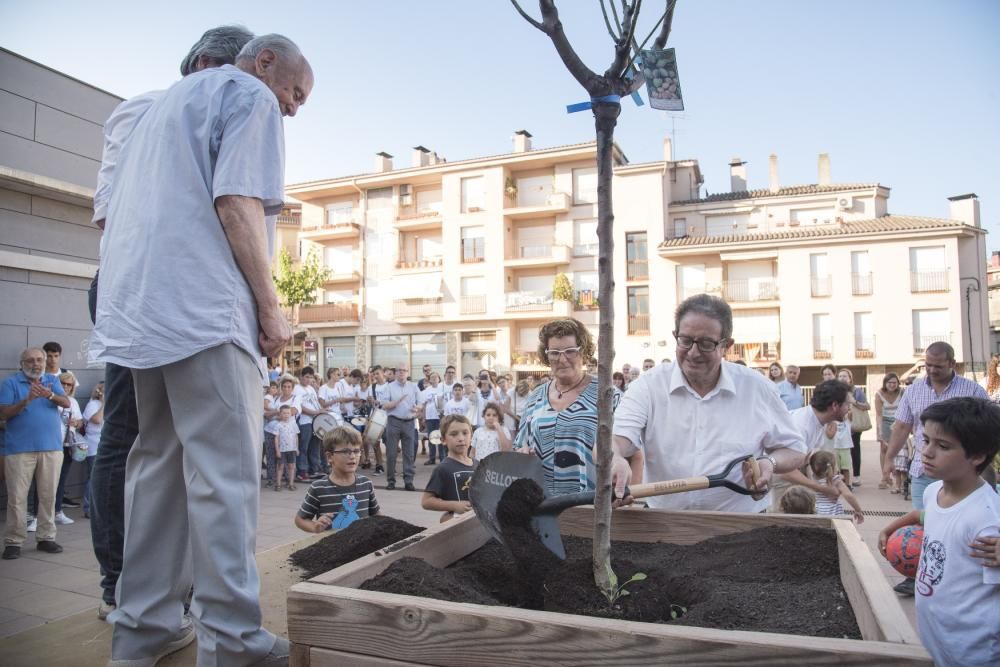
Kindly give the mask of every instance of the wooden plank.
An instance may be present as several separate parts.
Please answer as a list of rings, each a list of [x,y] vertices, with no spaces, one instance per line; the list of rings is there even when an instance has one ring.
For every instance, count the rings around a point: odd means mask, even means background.
[[[290,643],[290,648],[289,663],[290,667],[313,667],[313,663],[311,663],[311,652],[312,650],[310,646],[296,643]]]
[[[436,567],[445,567],[474,551],[483,545],[491,538],[471,511],[462,516],[430,528],[414,536],[421,539],[394,551],[381,550],[313,578],[312,582],[323,584],[333,584],[352,588],[377,575],[394,562],[405,557],[414,557],[422,559]]]
[[[774,514],[754,514],[719,512],[666,511],[637,508],[628,508],[613,512],[612,525],[612,539],[618,541],[651,542],[668,542],[678,544],[692,544],[711,537],[741,532],[765,526],[780,525],[799,527],[831,528],[836,519],[817,516]],[[593,537],[593,510],[592,506],[570,508],[559,516],[561,534],[585,537]]]
[[[348,653],[362,649],[371,657],[454,667],[471,665],[579,665],[623,666],[672,663],[738,663],[746,665],[804,664],[897,665],[932,665],[929,657],[920,645],[797,636],[620,621],[504,607],[489,607],[307,583],[299,584],[290,592],[288,603],[290,638],[294,642]]]
[[[398,667],[421,664],[409,660],[405,661],[400,661],[365,655],[319,648],[311,648],[311,667],[374,667],[378,666],[393,667]]]
[[[839,521],[833,524],[838,536],[839,560],[841,579],[864,639],[917,645],[921,644],[898,600],[867,546],[852,523]]]

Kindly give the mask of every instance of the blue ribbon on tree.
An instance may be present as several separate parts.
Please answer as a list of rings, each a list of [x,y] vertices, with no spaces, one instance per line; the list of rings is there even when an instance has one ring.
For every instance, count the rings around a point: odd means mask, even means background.
[[[607,95],[593,98],[589,101],[567,105],[567,113],[573,113],[592,109],[593,103],[598,102],[620,104],[621,98],[619,95]],[[633,100],[636,106],[643,106],[644,102],[638,92],[634,91],[630,96]]]

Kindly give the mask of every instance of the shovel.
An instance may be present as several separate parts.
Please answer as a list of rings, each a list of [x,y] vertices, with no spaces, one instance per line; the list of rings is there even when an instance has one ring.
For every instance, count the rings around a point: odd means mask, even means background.
[[[544,471],[541,461],[536,456],[513,452],[498,452],[490,455],[480,462],[472,478],[469,497],[474,510],[481,523],[497,541],[504,543],[500,524],[497,518],[497,507],[505,490],[517,479],[527,478],[533,480],[541,489],[545,489]],[[709,476],[700,476],[642,484],[626,488],[625,494],[637,499],[718,487],[725,487],[739,494],[754,495],[753,491],[726,479],[733,469],[745,461],[751,462],[751,476],[754,486],[759,475],[756,459],[751,456],[743,456],[730,461],[722,472]],[[546,547],[563,561],[566,557],[559,529],[558,514],[571,507],[594,504],[595,491],[583,492],[546,497],[536,508],[531,519],[532,528]]]

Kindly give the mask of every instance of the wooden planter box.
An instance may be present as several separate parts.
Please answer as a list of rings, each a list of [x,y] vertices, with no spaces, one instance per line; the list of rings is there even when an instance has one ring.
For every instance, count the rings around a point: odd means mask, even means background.
[[[835,639],[760,632],[734,631],[614,620],[496,606],[485,606],[360,590],[356,587],[402,557],[418,557],[439,568],[454,563],[486,543],[488,536],[472,513],[418,534],[421,539],[395,551],[380,551],[291,587],[288,596],[288,624],[293,666],[374,665],[566,665],[721,664],[795,664],[932,665],[876,561],[850,521],[820,517],[767,514],[742,514],[629,509],[615,512],[612,540],[691,544],[707,538],[775,524],[835,529],[839,544],[840,575],[864,640]],[[571,508],[559,518],[563,535],[591,536],[592,507]]]

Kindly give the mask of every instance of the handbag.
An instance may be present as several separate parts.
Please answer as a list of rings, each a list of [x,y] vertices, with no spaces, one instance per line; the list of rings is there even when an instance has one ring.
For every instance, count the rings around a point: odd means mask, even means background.
[[[851,412],[851,430],[858,433],[867,431],[873,428],[870,416],[868,410],[852,409]]]

